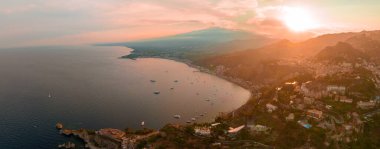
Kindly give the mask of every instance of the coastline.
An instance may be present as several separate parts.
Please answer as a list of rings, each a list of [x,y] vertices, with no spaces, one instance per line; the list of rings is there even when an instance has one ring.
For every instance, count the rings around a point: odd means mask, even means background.
[[[122,131],[117,129],[109,128],[104,128],[97,131],[92,130],[84,128],[77,130],[63,129],[60,131],[62,135],[75,137],[85,142],[86,147],[94,149],[100,148],[95,144],[101,144],[114,147],[119,146],[118,144],[121,144],[121,147],[130,146],[135,146],[140,142],[138,141],[148,137],[142,137],[138,135],[132,137],[128,136],[124,133],[124,137],[116,139],[109,139],[110,135],[106,135],[106,138],[98,132],[105,129],[112,129],[118,131]],[[194,64],[191,60],[176,58],[172,57],[152,56],[141,56],[134,58],[128,58],[125,56],[120,57],[120,59],[130,59],[134,60],[147,58],[151,58],[164,59],[173,61],[185,64],[189,67],[193,68],[197,70],[197,72],[206,73],[210,75],[214,76],[229,82],[246,90],[249,92],[249,96],[246,100],[244,104],[241,105],[235,109],[230,111],[221,111],[225,114],[230,115],[245,105],[251,100],[253,96],[253,92],[243,85],[224,75],[219,75],[215,72],[203,66]],[[151,135],[161,135],[159,131],[153,130],[154,131],[147,134]],[[218,116],[216,116],[208,123],[213,123]],[[185,124],[184,125],[174,126],[175,127],[185,127],[189,125]],[[128,47],[124,47],[133,50],[129,53],[132,54],[134,49]],[[167,126],[162,126],[164,127],[160,127],[160,130],[165,127]],[[169,123],[168,125],[174,125]],[[136,137],[140,139],[135,139]],[[147,135],[142,135],[145,136]]]
[[[185,64],[189,67],[199,70],[199,72],[208,73],[206,74],[212,75],[219,78],[229,82],[246,90],[249,91],[250,94],[248,98],[245,102],[245,103],[241,105],[237,108],[235,110],[229,111],[224,111],[229,115],[233,114],[232,113],[237,111],[243,107],[253,99],[253,98],[258,96],[258,92],[257,89],[253,88],[246,84],[242,84],[245,82],[242,80],[238,79],[229,77],[221,74],[217,74],[217,73],[203,66],[194,64],[192,60],[186,59],[177,58],[173,57],[165,57],[157,55],[158,56],[136,56],[132,58],[128,57],[128,55],[131,55],[136,50],[125,46],[120,46],[129,49],[131,49],[130,53],[127,55],[125,55],[118,58],[123,59],[129,59],[134,60],[148,58],[153,58],[170,60],[181,63]]]
[[[257,90],[251,90],[249,86],[234,80],[231,78],[227,76],[215,73],[215,72],[203,66],[194,64],[193,61],[187,59],[183,59],[172,57],[153,56],[139,56],[131,58],[127,57],[128,55],[133,54],[134,49],[127,47],[125,47],[132,50],[130,54],[119,57],[121,59],[129,59],[134,60],[148,58],[154,58],[170,60],[181,63],[183,63],[192,68],[194,68],[200,71],[201,72],[209,74],[215,76],[219,78],[227,81],[245,89],[249,91],[251,95],[250,94],[250,99],[253,95],[253,93]],[[125,46],[121,46],[123,47]]]

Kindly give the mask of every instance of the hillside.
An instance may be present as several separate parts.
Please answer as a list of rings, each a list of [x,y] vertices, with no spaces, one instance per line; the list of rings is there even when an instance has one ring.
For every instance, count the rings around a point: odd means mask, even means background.
[[[346,33],[328,34],[319,36],[302,42],[294,43],[287,40],[283,40],[260,48],[252,48],[249,50],[240,51],[206,58],[198,61],[199,64],[214,70],[223,66],[222,74],[229,77],[243,79],[241,80],[252,82],[266,82],[269,80],[278,80],[282,78],[286,79],[290,75],[297,73],[302,73],[301,68],[297,66],[299,62],[308,59],[313,59],[315,55],[321,59],[332,59],[336,60],[340,59],[344,59],[352,61],[358,58],[380,59],[380,41],[380,31],[362,31],[364,32],[352,33],[354,32]],[[269,75],[274,78],[265,77]]]
[[[347,40],[346,42],[350,44],[355,48],[371,56],[371,59],[377,62],[380,62],[380,31],[364,31],[357,34],[357,35],[352,37],[348,39]]]
[[[358,62],[364,59],[367,59],[367,56],[361,51],[357,49],[353,48],[354,47],[349,44],[344,42],[340,42],[333,46],[329,46],[325,48],[315,56],[316,59],[320,61],[326,61],[334,63],[349,62],[353,63]]]
[[[287,40],[283,40],[257,49],[253,48],[243,51],[212,57],[205,59],[204,62],[212,64],[234,65],[239,64],[247,64],[252,65],[257,63],[263,60],[267,61],[271,60],[292,58],[297,57],[301,58],[305,58],[313,56],[320,52],[324,48],[328,46],[334,46],[339,42],[344,41],[354,36],[354,33],[342,33],[338,34],[329,34],[316,37],[302,42],[296,43],[291,42]]]

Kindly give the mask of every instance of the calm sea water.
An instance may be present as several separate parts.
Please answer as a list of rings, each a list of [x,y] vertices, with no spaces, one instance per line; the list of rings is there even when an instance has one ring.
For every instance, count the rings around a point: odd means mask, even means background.
[[[108,127],[123,129],[127,127],[138,128],[141,121],[145,121],[146,127],[159,128],[168,123],[183,123],[192,118],[207,112],[204,117],[200,117],[198,121],[211,121],[220,112],[227,112],[237,108],[246,102],[250,95],[248,91],[238,86],[224,80],[208,74],[199,72],[185,64],[169,60],[150,58],[133,60],[127,59],[122,59],[118,57],[129,54],[130,50],[123,47],[98,47],[84,46],[82,47],[54,47],[34,48],[4,49],[0,50],[0,148],[55,148],[59,144],[71,139],[60,135],[55,128],[56,122],[61,122],[68,128],[76,129],[81,128],[99,129]],[[180,114],[182,118],[177,120],[172,117],[176,114]],[[154,91],[159,91],[160,95],[155,95]],[[48,98],[50,93],[53,98]],[[151,80],[157,80],[153,84]]]

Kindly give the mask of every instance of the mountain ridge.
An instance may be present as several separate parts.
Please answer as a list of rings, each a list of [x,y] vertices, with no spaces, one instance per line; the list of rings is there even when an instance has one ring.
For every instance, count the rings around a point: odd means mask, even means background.
[[[248,32],[241,30],[233,30],[221,28],[208,28],[208,29],[193,31],[191,32],[164,37],[149,39],[118,43],[98,44],[96,45],[105,46],[126,46],[135,50],[129,55],[123,57],[126,58],[151,57],[171,58],[193,60],[212,55],[217,55],[223,53],[227,53],[235,50],[246,49],[253,47],[260,47],[267,44],[274,42],[276,40],[268,37],[264,35],[256,34]]]
[[[366,31],[364,32],[353,32],[330,34],[323,35],[300,42],[292,42],[288,40],[283,40],[258,48],[254,48],[231,53],[208,57],[199,61],[198,64],[203,66],[212,70],[218,70],[218,68],[223,68],[223,75],[234,78],[238,78],[250,82],[261,82],[265,78],[268,80],[279,80],[280,77],[286,78],[286,76],[302,69],[300,62],[307,60],[322,60],[335,63],[349,62],[353,63],[359,61],[356,59],[368,60],[375,62],[380,63],[380,31]],[[368,36],[368,38],[361,38],[361,36]],[[274,76],[274,78],[270,78],[266,76]],[[366,43],[372,43],[370,46]]]

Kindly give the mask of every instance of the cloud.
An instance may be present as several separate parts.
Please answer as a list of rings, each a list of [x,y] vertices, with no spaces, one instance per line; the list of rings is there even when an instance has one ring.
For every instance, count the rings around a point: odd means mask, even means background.
[[[180,1],[176,0],[109,0],[105,1],[101,0],[66,0],[64,1],[24,0],[15,1],[11,0],[5,0],[0,7],[0,39],[1,46],[10,46],[26,44],[33,45],[34,42],[42,45],[41,41],[45,41],[54,40],[58,43],[61,38],[63,44],[68,44],[72,43],[68,37],[77,37],[88,38],[81,40],[87,42],[97,42],[104,39],[96,38],[97,40],[91,41],[89,35],[105,33],[105,37],[120,41],[123,40],[130,40],[135,36],[130,36],[131,33],[142,32],[148,28],[152,29],[151,37],[156,36],[158,32],[164,35],[180,32],[184,32],[213,26],[217,26],[231,28],[238,28],[237,23],[234,18],[254,12],[257,6],[256,0],[184,0]],[[115,33],[116,30],[124,32],[122,33]],[[174,31],[168,31],[170,27]],[[157,30],[153,30],[154,26]],[[110,33],[114,33],[114,36]]]
[[[1,47],[7,47],[21,45],[36,45],[56,43],[57,44],[71,44],[75,43],[82,44],[101,42],[123,41],[162,36],[195,30],[214,26],[246,30],[271,35],[284,35],[283,32],[291,33],[277,16],[281,15],[282,8],[285,1],[281,0],[106,0],[23,0],[3,0],[0,6],[0,43]]]

